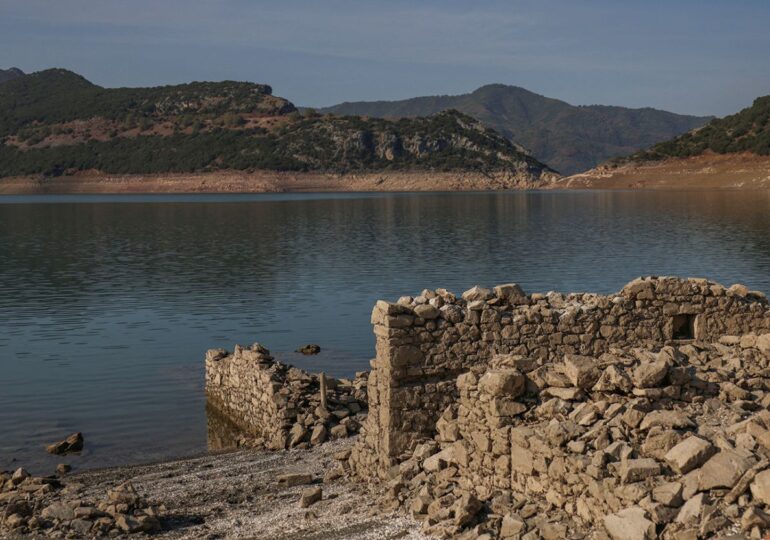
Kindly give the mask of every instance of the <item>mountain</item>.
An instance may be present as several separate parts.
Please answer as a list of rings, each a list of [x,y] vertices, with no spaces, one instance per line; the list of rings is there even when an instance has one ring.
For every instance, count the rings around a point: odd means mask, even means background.
[[[670,140],[655,145],[651,148],[637,153],[621,161],[653,161],[668,158],[697,156],[709,151],[720,154],[746,152],[762,156],[770,155],[770,95],[755,99],[752,106],[742,110],[736,114],[712,121],[701,129],[697,129]]]
[[[61,69],[51,69],[0,84],[0,177],[41,174],[47,176],[71,175],[84,170],[112,174],[150,174],[231,171],[284,171],[338,173],[385,171],[475,171],[482,177],[500,172],[507,180],[505,186],[531,184],[555,178],[556,174],[511,141],[464,114],[449,109],[427,117],[393,120],[300,113],[290,101],[273,95],[269,85],[240,82],[202,82],[150,88],[101,88],[77,74]]]
[[[491,84],[464,95],[419,97],[400,101],[348,102],[318,110],[323,113],[364,115],[374,117],[409,117],[424,116],[452,108],[473,117],[507,137],[528,148],[537,159],[565,174],[571,174],[588,169],[610,158],[629,154],[703,125],[709,121],[710,117],[685,116],[649,108],[637,109],[600,105],[574,106],[562,101],[542,96],[519,87]]]
[[[770,95],[756,99],[752,105],[733,115],[713,120],[705,126],[656,145],[627,157],[614,159],[591,170],[565,179],[562,185],[566,187],[669,187],[751,188],[762,189],[770,188]]]
[[[0,69],[0,83],[1,83],[25,76],[24,72],[17,68],[13,67],[11,69],[5,70]]]

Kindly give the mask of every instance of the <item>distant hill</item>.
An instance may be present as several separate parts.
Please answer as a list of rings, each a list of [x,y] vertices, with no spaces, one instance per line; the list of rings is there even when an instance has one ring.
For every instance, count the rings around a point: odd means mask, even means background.
[[[24,76],[24,72],[17,68],[14,67],[7,70],[0,69],[0,83],[12,80]]]
[[[721,188],[770,189],[770,95],[755,100],[753,105],[733,115],[714,120],[705,126],[626,157],[610,160],[591,170],[563,179],[560,183],[561,187],[618,188]]]
[[[150,88],[102,88],[74,73],[61,69],[49,69],[0,84],[0,176],[45,175],[70,175],[82,170],[118,174],[137,174],[207,172],[228,170],[317,171],[339,173],[359,171],[500,171],[528,182],[555,176],[553,172],[512,142],[458,111],[446,111],[424,118],[392,120],[301,114],[290,101],[273,95],[269,85],[240,82],[202,82]]]
[[[672,157],[688,157],[701,155],[709,151],[720,154],[739,153],[746,152],[761,156],[770,156],[770,95],[755,99],[752,106],[742,110],[736,114],[712,121],[701,129],[697,129],[670,140],[655,145],[651,148],[637,153],[618,162],[659,160]]]
[[[390,102],[385,101],[345,103],[318,110],[323,113],[362,115],[376,117],[409,117],[424,116],[448,109],[455,109],[477,119],[505,136],[529,149],[536,158],[564,174],[571,174],[591,168],[612,157],[623,156],[701,126],[712,118],[681,115],[649,108],[637,109],[599,105],[585,106],[574,106],[562,101],[541,96],[520,87],[493,84],[484,86],[469,94],[453,96],[430,96]]]

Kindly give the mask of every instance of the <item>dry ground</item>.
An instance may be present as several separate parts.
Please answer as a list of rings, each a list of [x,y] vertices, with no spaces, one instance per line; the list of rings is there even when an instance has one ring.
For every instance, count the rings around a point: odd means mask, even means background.
[[[140,494],[156,505],[164,504],[168,510],[162,513],[163,532],[151,538],[176,539],[332,540],[386,540],[391,539],[422,540],[418,523],[402,515],[384,511],[377,506],[374,496],[368,495],[362,487],[345,478],[321,484],[325,470],[337,464],[333,454],[352,445],[353,439],[324,444],[313,449],[281,452],[245,451],[148,465],[130,466],[91,471],[65,476],[65,483],[71,490],[82,484],[76,496],[82,499],[102,500],[107,490],[129,479]],[[276,482],[277,475],[290,472],[310,472],[323,489],[323,500],[307,509],[300,508],[298,503],[302,490],[308,486],[284,487]],[[141,533],[126,538],[143,538]]]
[[[721,155],[712,153],[685,159],[673,159],[646,164],[627,165],[615,168],[599,167],[590,171],[565,178],[555,183],[553,187],[571,189],[591,188],[596,189],[770,189],[770,156],[758,156],[751,154],[737,154]]]
[[[0,178],[0,195],[23,194],[129,194],[166,193],[253,193],[298,192],[356,192],[419,191],[465,191],[511,189],[517,187],[537,187],[519,185],[515,179],[499,175],[487,175],[471,172],[464,173],[420,172],[393,172],[338,175],[319,173],[288,173],[264,171],[250,173],[236,172],[154,175],[106,175],[94,173],[53,178],[25,177]]]

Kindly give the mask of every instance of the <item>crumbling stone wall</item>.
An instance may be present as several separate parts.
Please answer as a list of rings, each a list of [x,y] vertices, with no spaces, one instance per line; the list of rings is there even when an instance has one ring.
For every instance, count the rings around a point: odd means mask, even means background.
[[[367,405],[366,384],[366,373],[357,374],[355,380],[337,380],[326,376],[324,397],[321,393],[321,382],[319,374],[312,374],[274,360],[267,349],[256,343],[247,349],[237,345],[232,355],[222,349],[209,350],[206,355],[206,383],[207,405],[217,411],[254,440],[255,445],[273,449],[281,449],[321,444],[329,438],[343,438],[358,432],[360,425],[358,418],[365,414]]]
[[[385,476],[390,466],[409,455],[417,443],[435,436],[437,421],[447,408],[458,400],[457,376],[470,371],[483,372],[495,355],[518,355],[537,366],[562,360],[565,355],[601,356],[612,348],[658,348],[668,343],[683,343],[687,340],[673,340],[682,321],[695,342],[712,342],[725,335],[761,334],[770,331],[770,309],[765,295],[737,284],[729,288],[704,279],[681,279],[670,276],[635,279],[614,295],[548,293],[527,295],[515,284],[498,286],[491,290],[475,286],[458,298],[447,290],[425,291],[418,297],[403,297],[396,303],[378,302],[372,314],[376,344],[376,355],[369,378],[370,411],[362,435],[351,456],[350,465],[363,476],[375,474]]]
[[[424,533],[443,538],[558,539],[569,538],[653,539],[716,538],[741,530],[750,538],[762,538],[770,529],[770,377],[770,334],[721,337],[717,343],[700,342],[654,349],[613,349],[597,358],[566,354],[563,360],[538,366],[521,355],[496,355],[485,370],[472,370],[457,377],[459,399],[441,414],[435,439],[418,444],[411,456],[389,471],[386,493],[422,520]]]

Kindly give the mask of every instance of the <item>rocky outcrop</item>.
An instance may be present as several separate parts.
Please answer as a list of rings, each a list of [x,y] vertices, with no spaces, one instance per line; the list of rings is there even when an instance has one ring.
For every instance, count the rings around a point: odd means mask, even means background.
[[[339,380],[319,374],[312,374],[276,361],[264,347],[257,343],[247,349],[236,345],[232,354],[222,349],[208,350],[206,357],[206,391],[208,404],[253,438],[253,446],[280,449],[297,447],[302,448],[323,443],[328,439],[344,438],[357,433],[367,410],[366,373],[358,374],[354,380]]]

